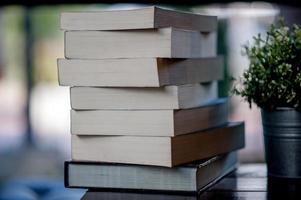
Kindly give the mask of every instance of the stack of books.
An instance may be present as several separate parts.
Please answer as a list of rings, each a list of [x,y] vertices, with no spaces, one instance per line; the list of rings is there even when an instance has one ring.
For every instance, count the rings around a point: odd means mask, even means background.
[[[236,150],[244,147],[244,126],[243,122],[228,123],[227,99],[218,98],[217,81],[223,79],[223,58],[216,56],[216,40],[217,18],[213,16],[206,16],[163,9],[156,7],[148,7],[143,9],[112,11],[88,12],[69,12],[61,14],[61,27],[65,32],[65,59],[58,59],[59,83],[63,86],[70,86],[71,107],[72,161],[65,163],[65,183],[67,187],[137,190],[175,191],[196,192],[206,187],[234,169],[237,163]]]

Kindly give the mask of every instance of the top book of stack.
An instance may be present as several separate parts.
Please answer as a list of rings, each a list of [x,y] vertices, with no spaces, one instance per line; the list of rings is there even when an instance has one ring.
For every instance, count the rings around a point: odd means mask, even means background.
[[[120,30],[143,29],[149,29],[171,27],[181,29],[198,31],[203,32],[211,32],[216,31],[217,27],[217,17],[213,16],[209,16],[175,11],[163,9],[154,6],[140,9],[126,10],[87,12],[66,12],[62,13],[61,18],[61,29],[66,30]]]

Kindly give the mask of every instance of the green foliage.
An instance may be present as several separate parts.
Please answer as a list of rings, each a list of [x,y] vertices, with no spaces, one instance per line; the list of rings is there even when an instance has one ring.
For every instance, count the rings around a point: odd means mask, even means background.
[[[254,45],[244,45],[244,53],[248,58],[250,62],[249,67],[243,74],[240,80],[234,88],[233,93],[242,96],[249,104],[251,108],[253,102],[263,109],[272,110],[278,107],[292,107],[298,110],[301,110],[301,28],[297,24],[290,28],[286,26],[283,21],[279,21],[279,26],[271,25],[270,29],[266,32],[266,38],[259,34],[253,38]]]

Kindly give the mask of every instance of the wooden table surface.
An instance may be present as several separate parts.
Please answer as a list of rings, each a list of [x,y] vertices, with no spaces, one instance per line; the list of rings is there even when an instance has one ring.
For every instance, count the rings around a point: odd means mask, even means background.
[[[266,166],[262,164],[249,164],[247,165],[242,165],[234,172],[230,174],[220,181],[199,195],[171,194],[141,193],[143,192],[138,193],[118,192],[109,191],[87,192],[81,200],[225,200],[252,200],[281,199],[288,200],[292,199],[301,200],[301,180],[282,180],[271,178],[267,178]]]

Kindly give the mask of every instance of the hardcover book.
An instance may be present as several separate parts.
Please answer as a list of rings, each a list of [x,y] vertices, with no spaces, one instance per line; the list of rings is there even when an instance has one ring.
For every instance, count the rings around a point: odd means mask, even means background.
[[[237,162],[237,157],[236,152],[233,152],[202,160],[192,163],[172,168],[140,165],[132,165],[108,163],[75,162],[65,162],[65,183],[66,187],[77,188],[112,189],[125,190],[151,190],[172,191],[193,192],[197,192],[205,188],[212,182],[222,177],[235,169]]]
[[[63,86],[87,86],[110,87],[157,87],[169,85],[179,85],[201,83],[214,81],[223,79],[223,61],[222,57],[214,57],[210,58],[180,59],[141,58],[129,59],[93,59],[89,60],[79,59],[58,59],[58,66],[59,84]]]
[[[112,88],[90,87],[71,87],[70,92],[71,107],[76,110],[104,110],[108,109],[113,110],[125,110],[146,109],[144,110],[153,109],[185,109],[203,106],[215,101],[218,97],[218,93],[217,82],[211,82],[204,84],[194,84],[175,86],[168,86],[157,88]]]
[[[196,108],[176,110],[71,110],[71,133],[75,135],[121,135],[144,136],[173,136],[190,133],[206,129],[224,125],[228,122],[228,105],[226,99],[219,99],[207,105]]]
[[[166,27],[172,27],[185,29],[192,30],[196,30],[206,32],[215,31],[217,28],[217,17],[213,16],[202,15],[169,10],[153,6],[150,7],[128,10],[96,11],[97,12],[63,12],[61,15],[61,29],[66,30],[117,30],[140,29],[150,29]]]
[[[69,31],[65,32],[65,57],[73,59],[96,59],[119,58],[158,58],[191,58],[214,57],[216,56],[216,32],[206,33],[202,33],[198,31],[192,31],[173,28],[161,28],[159,29],[142,30],[120,31]]]
[[[225,153],[239,149],[244,147],[244,123],[229,123],[228,125],[189,134],[181,135],[173,137],[162,137],[146,136],[142,137],[136,136],[110,136],[72,135],[71,139],[72,149],[72,160],[77,161],[104,162],[149,165],[172,167]]]

